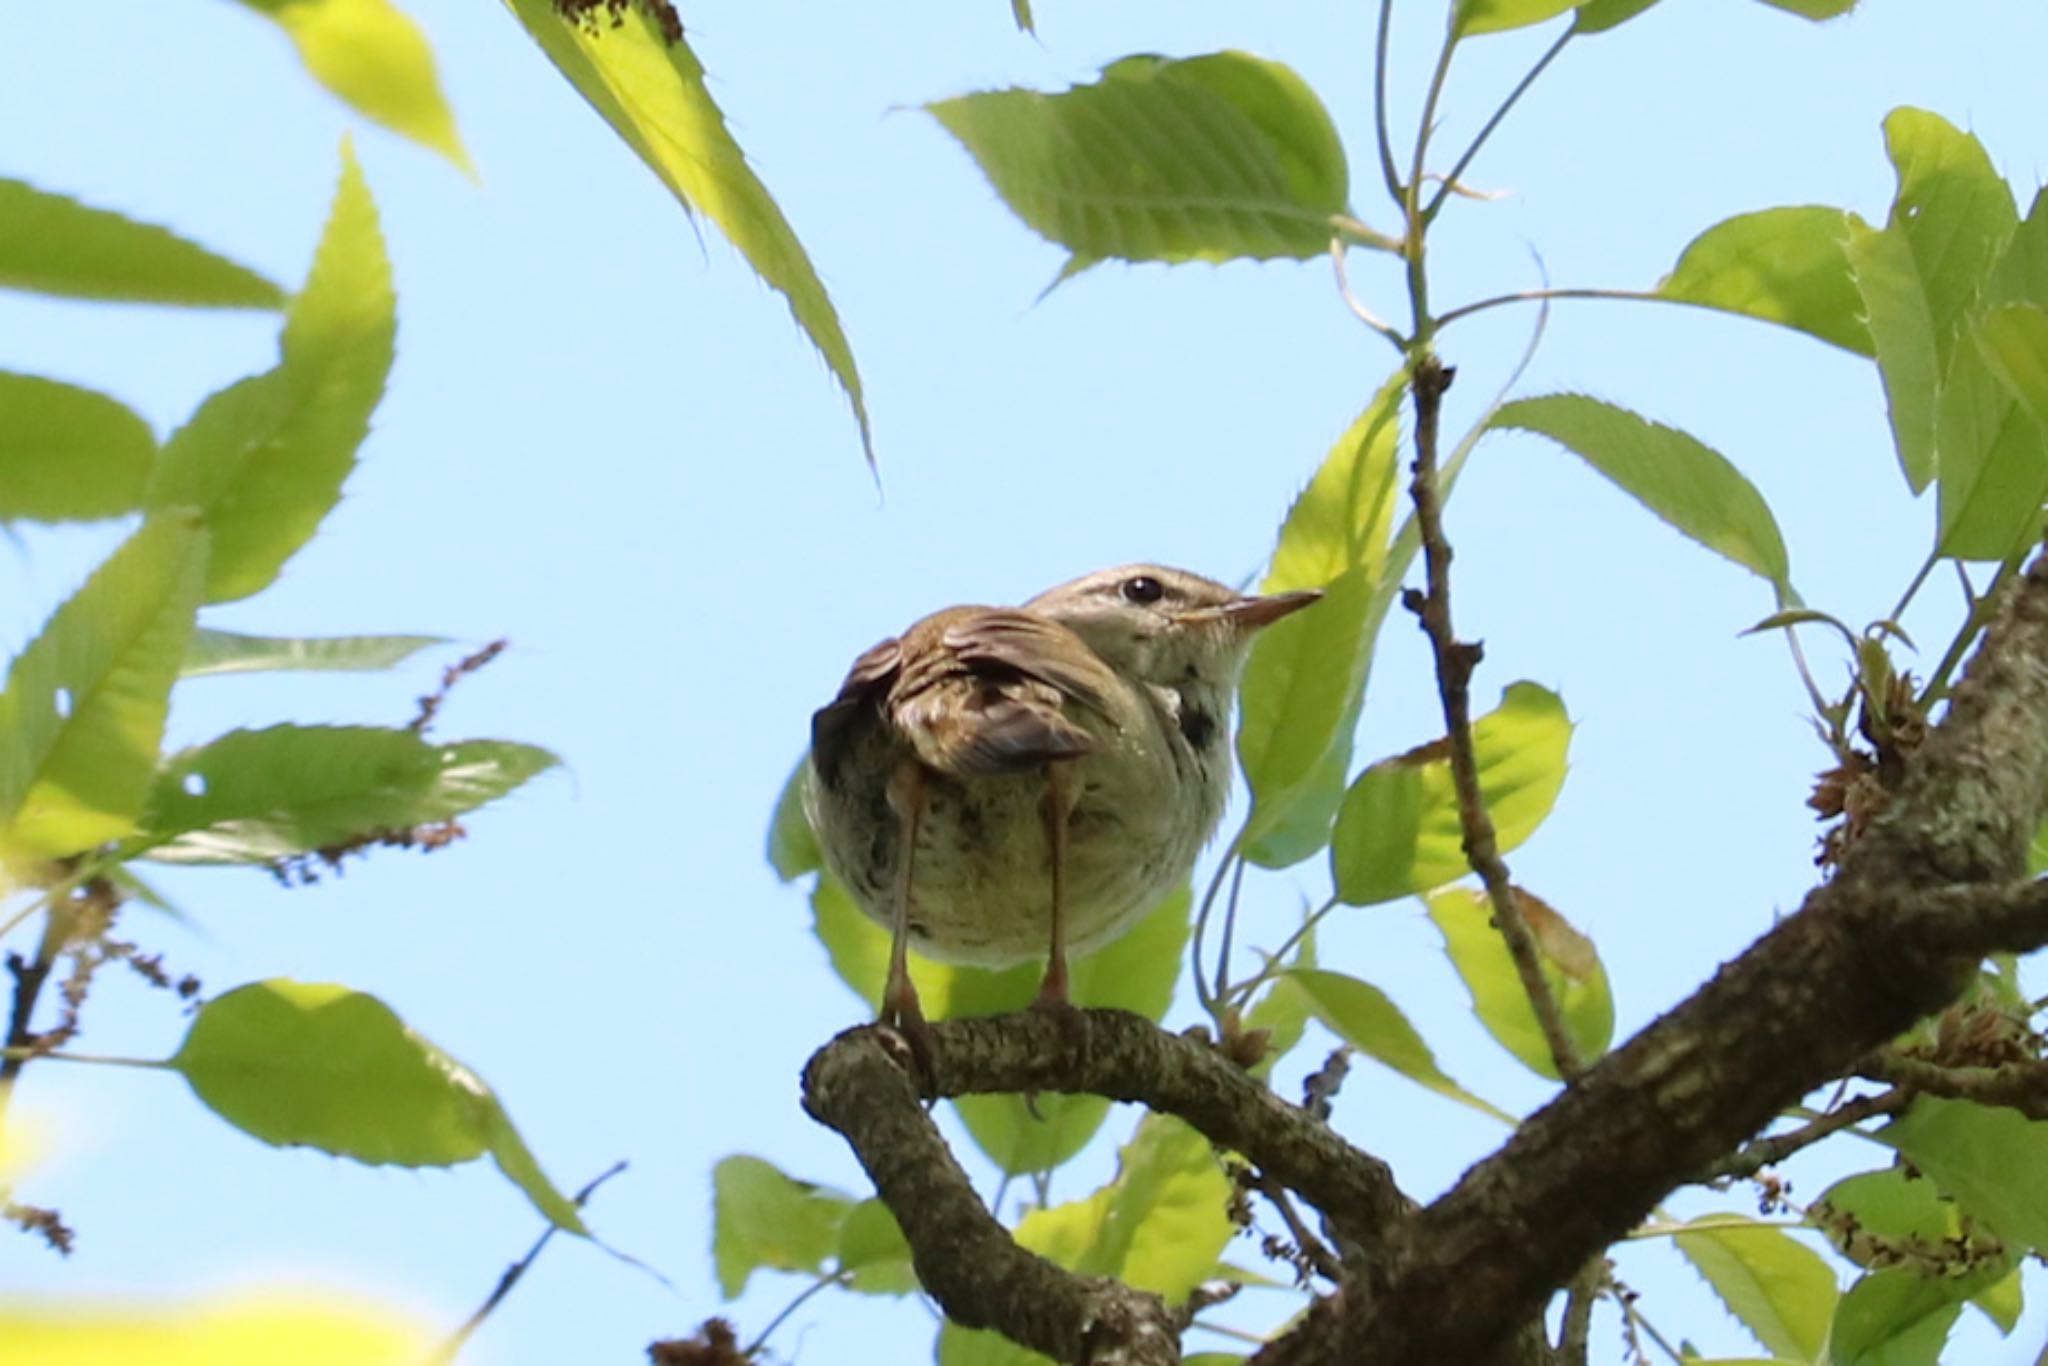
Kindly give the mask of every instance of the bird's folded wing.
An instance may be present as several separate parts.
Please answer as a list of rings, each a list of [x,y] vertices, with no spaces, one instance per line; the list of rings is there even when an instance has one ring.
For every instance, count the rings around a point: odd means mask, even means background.
[[[815,712],[812,721],[812,759],[820,774],[831,780],[855,735],[859,721],[873,716],[875,707],[898,672],[901,661],[901,641],[893,637],[876,644],[857,658],[833,702]]]
[[[1018,610],[987,607],[946,620],[927,647],[910,653],[890,691],[890,715],[927,766],[964,777],[1029,771],[1054,760],[1078,757],[1095,749],[1097,740],[1068,714],[1073,704],[1107,715],[1116,677],[1073,631],[1056,623]]]

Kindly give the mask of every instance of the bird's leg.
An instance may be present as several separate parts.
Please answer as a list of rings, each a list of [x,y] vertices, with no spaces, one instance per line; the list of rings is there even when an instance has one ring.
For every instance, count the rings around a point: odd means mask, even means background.
[[[1063,766],[1056,761],[1046,764],[1044,808],[1050,854],[1050,877],[1051,905],[1049,962],[1035,1004],[1042,1006],[1066,1006],[1069,1001],[1069,981],[1066,950],[1065,915],[1065,868],[1067,844],[1067,806],[1064,799]]]
[[[897,1030],[909,1045],[924,1081],[932,1077],[932,1053],[930,1031],[907,967],[907,948],[915,852],[924,799],[924,773],[917,761],[906,759],[892,772],[886,795],[899,823],[900,834],[892,920],[892,944],[888,973],[881,1001],[880,1022]]]

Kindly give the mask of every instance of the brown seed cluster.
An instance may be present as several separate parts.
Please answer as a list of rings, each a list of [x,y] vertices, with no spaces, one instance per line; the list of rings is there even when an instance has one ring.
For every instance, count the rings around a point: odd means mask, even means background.
[[[682,41],[684,30],[678,14],[669,0],[554,0],[558,14],[594,34],[605,24],[614,29],[623,25],[625,12],[629,5],[636,3],[661,32],[665,41],[672,45]]]

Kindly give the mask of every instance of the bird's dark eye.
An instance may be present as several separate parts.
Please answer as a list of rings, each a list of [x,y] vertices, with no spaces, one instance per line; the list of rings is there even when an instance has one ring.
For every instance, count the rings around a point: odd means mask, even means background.
[[[1156,578],[1144,574],[1125,579],[1120,586],[1121,595],[1131,603],[1144,605],[1157,602],[1163,597],[1165,590],[1163,584]]]

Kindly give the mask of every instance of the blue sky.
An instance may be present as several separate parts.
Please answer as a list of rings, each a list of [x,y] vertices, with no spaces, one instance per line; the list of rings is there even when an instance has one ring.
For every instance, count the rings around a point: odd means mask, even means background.
[[[1014,601],[1091,567],[1150,557],[1233,580],[1257,570],[1291,497],[1394,360],[1340,305],[1323,264],[1101,268],[1033,303],[1063,255],[1022,228],[918,103],[978,87],[1069,84],[1123,54],[1245,48],[1294,65],[1327,100],[1353,158],[1356,202],[1373,220],[1370,5],[1040,4],[1040,38],[1017,35],[1000,0],[945,6],[691,5],[683,16],[737,132],[831,287],[866,378],[882,475],[879,497],[842,400],[776,300],[709,229],[701,234],[495,4],[418,5],[481,181],[357,120],[304,77],[281,35],[240,6],[111,2],[41,8],[0,47],[0,172],[165,223],[287,282],[302,277],[351,128],[385,220],[400,298],[394,381],[343,504],[275,587],[210,624],[285,635],[414,630],[513,646],[447,706],[442,734],[527,739],[561,752],[567,767],[472,820],[468,843],[430,858],[390,854],[288,894],[254,870],[166,874],[189,926],[134,913],[127,930],[213,989],[280,974],[371,990],[495,1085],[548,1170],[566,1187],[630,1158],[590,1211],[606,1238],[667,1272],[674,1292],[587,1247],[558,1243],[477,1340],[473,1360],[511,1365],[620,1360],[718,1310],[708,1256],[711,1163],[736,1150],[859,1191],[850,1154],[796,1108],[801,1061],[862,1009],[828,972],[799,890],[778,886],[759,853],[770,806],[819,706],[860,648],[947,601]],[[1558,451],[1530,438],[1485,444],[1451,507],[1460,629],[1486,641],[1480,698],[1525,677],[1560,691],[1579,726],[1563,800],[1515,872],[1595,938],[1614,977],[1623,1032],[1648,1021],[1796,904],[1814,876],[1806,783],[1823,761],[1781,646],[1735,635],[1772,608],[1765,586],[1681,540]],[[1893,186],[1878,124],[1894,105],[1921,104],[1978,133],[2025,200],[2040,177],[2047,13],[2025,0],[1942,6],[1883,0],[1821,27],[1756,4],[1674,1],[1565,55],[1467,175],[1501,200],[1453,204],[1433,255],[1443,300],[1555,283],[1649,286],[1700,228],[1743,209],[1817,201],[1882,216]],[[28,1291],[195,1293],[275,1277],[348,1284],[459,1322],[536,1232],[532,1210],[485,1167],[411,1173],[264,1149],[201,1111],[173,1076],[39,1065],[21,1091],[77,1141],[24,1196],[61,1207],[82,1241],[65,1265],[20,1238],[0,1240],[0,1282]],[[1585,390],[1690,430],[1736,460],[1772,503],[1806,599],[1855,624],[1885,614],[1926,550],[1932,515],[1898,480],[1873,369],[1801,336],[1692,310],[1590,302],[1560,306],[1519,393]],[[274,320],[0,298],[0,365],[106,388],[168,430],[209,390],[270,363]],[[1332,924],[1325,959],[1389,988],[1463,1083],[1513,1108],[1544,1092],[1480,1034],[1418,906],[1363,909]],[[403,722],[442,660],[382,677],[195,681],[177,697],[174,743],[272,719]],[[1426,1198],[1499,1138],[1489,1123],[1366,1064],[1340,1098],[1337,1121]],[[919,1360],[932,1324],[914,1304],[818,1299],[776,1341],[814,1361]],[[24,640],[116,533],[30,531],[0,554],[0,640]],[[1370,759],[1431,737],[1434,701],[1417,632],[1396,618],[1382,643],[1359,751]],[[1751,1350],[1668,1249],[1645,1249],[1622,1268],[1660,1325],[1724,1356]],[[1534,315],[1504,308],[1451,330],[1452,419],[1469,418],[1504,380]],[[1545,41],[1540,32],[1472,42],[1454,70],[1443,142],[1459,145]],[[184,1028],[168,998],[109,980],[80,1046],[108,1054],[164,1055]],[[1426,77],[1441,5],[1403,3],[1391,100],[1406,128]],[[1271,945],[1324,886],[1317,863],[1248,888],[1250,939]],[[2048,1318],[2038,1309],[2010,1344],[1980,1330],[1963,1361],[2031,1362]],[[759,1328],[800,1283],[761,1277],[736,1314]],[[1360,261],[1354,287],[1395,311],[1392,271]],[[1915,631],[1940,641],[1954,604],[1931,592]]]

